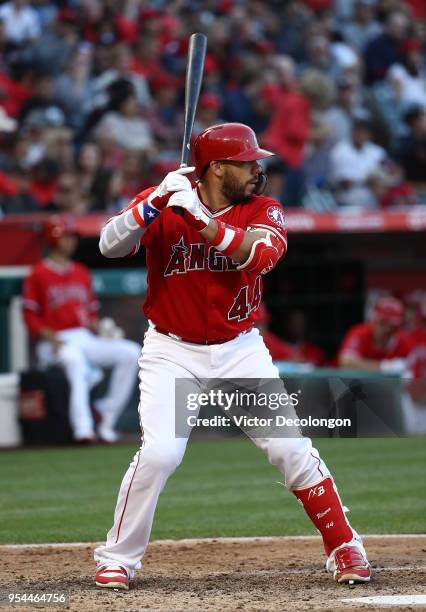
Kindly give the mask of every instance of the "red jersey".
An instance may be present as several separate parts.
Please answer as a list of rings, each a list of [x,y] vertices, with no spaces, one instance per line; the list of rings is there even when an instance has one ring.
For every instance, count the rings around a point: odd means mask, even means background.
[[[265,345],[274,361],[297,361],[295,353],[291,345],[286,342],[274,333],[268,331],[262,334]]]
[[[354,325],[347,333],[343,341],[339,351],[339,357],[343,354],[366,359],[377,360],[379,361],[384,359],[403,358],[409,354],[410,350],[410,343],[404,333],[399,331],[392,335],[386,347],[378,347],[375,343],[373,335],[373,326],[371,322]]]
[[[65,268],[48,259],[35,265],[28,277],[24,280],[23,289],[23,304],[25,321],[32,335],[38,336],[44,327],[56,331],[80,327],[87,327],[91,321],[97,318],[97,312],[99,305],[93,293],[90,272],[84,265],[72,261]]]
[[[262,277],[254,273],[236,270],[239,264],[221,253],[208,243],[203,236],[170,208],[165,208],[155,222],[148,226],[141,240],[146,249],[147,274],[148,286],[144,309],[145,316],[159,328],[189,341],[201,343],[230,339],[252,327],[255,319],[255,312],[261,303],[262,289]],[[286,250],[287,241],[283,211],[279,202],[263,196],[252,196],[248,202],[229,206],[216,212],[210,211],[212,217],[228,224],[246,230],[250,228],[270,231],[281,240]],[[139,195],[145,199],[154,190],[151,188]],[[133,201],[127,209],[137,204]]]

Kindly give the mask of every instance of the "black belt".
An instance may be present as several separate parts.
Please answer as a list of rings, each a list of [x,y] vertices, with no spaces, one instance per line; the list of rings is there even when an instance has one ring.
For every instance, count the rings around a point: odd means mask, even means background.
[[[209,345],[222,344],[233,340],[239,336],[248,332],[251,331],[252,327],[231,337],[215,340],[211,340],[199,341],[191,339],[184,338],[155,326],[155,330],[159,333],[180,341],[193,344],[209,346]]]

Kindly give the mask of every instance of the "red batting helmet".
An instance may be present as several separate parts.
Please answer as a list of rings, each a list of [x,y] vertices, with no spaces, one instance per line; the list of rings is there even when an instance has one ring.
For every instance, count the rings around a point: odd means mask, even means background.
[[[387,323],[395,326],[396,327],[402,325],[403,321],[404,310],[402,302],[393,297],[387,296],[378,299],[373,308],[373,320],[379,322]]]
[[[64,235],[78,235],[74,218],[68,215],[53,215],[47,220],[44,230],[44,236],[46,241],[49,245],[52,248],[56,247],[60,238]]]
[[[239,123],[227,123],[213,126],[208,128],[199,134],[194,143],[194,159],[197,177],[201,178],[203,172],[208,164],[213,161],[225,160],[242,161],[253,161],[276,155],[270,151],[259,148],[255,133],[249,126]]]

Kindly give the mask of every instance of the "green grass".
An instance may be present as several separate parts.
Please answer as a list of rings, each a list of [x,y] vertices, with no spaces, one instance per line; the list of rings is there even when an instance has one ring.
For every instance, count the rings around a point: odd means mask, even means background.
[[[169,481],[160,499],[153,530],[153,538],[311,534],[315,532],[294,497],[279,484],[281,475],[248,440],[235,440],[194,442],[189,445],[183,464]],[[0,543],[28,543],[102,540],[111,525],[116,495],[123,474],[136,449],[132,446],[80,448],[2,452],[0,456]],[[319,440],[316,445],[333,473],[344,503],[351,508],[350,520],[361,533],[420,533],[426,530],[426,499],[424,483],[426,461],[426,438],[407,439]]]

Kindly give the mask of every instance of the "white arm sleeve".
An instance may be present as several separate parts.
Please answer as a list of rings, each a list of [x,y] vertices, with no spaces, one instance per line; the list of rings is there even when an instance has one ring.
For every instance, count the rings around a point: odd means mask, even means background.
[[[134,217],[131,208],[123,213],[109,220],[106,225],[102,228],[99,243],[99,248],[102,255],[108,258],[116,258],[128,256],[136,247],[136,252],[139,247],[140,240],[144,233],[146,228],[139,226]],[[136,206],[141,206],[141,203]]]

